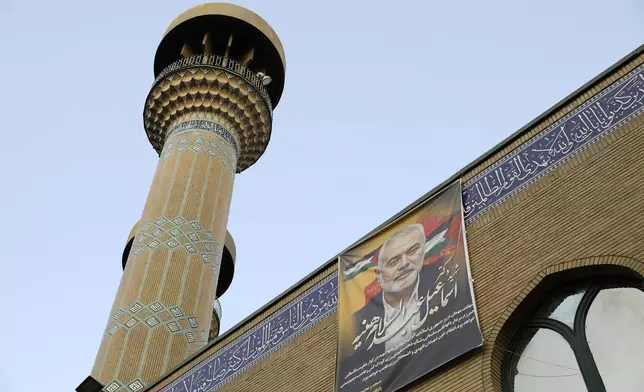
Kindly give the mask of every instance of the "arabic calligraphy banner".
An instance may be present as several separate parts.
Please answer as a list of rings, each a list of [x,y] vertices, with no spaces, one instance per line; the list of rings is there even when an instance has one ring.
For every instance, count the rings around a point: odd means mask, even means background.
[[[585,103],[520,146],[493,165],[466,182],[463,191],[463,199],[465,218],[469,224],[491,207],[572,156],[634,117],[644,109],[644,65],[639,67],[620,80],[604,90]]]
[[[339,257],[339,288],[338,321],[339,331],[336,382],[336,392],[393,392],[451,360],[481,345],[483,341],[478,321],[472,289],[465,237],[460,181],[453,184],[400,219]]]

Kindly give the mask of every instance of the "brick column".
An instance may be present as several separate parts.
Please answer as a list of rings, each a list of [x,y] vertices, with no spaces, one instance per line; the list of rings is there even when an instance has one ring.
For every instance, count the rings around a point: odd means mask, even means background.
[[[206,344],[211,324],[212,308],[225,236],[237,157],[235,140],[227,129],[210,119],[190,119],[177,124],[170,133],[163,148],[138,231],[121,282],[92,374],[97,379],[103,382],[113,381],[115,390],[123,387],[123,381],[135,387],[149,383],[184,360]]]
[[[146,129],[153,146],[159,151],[159,163],[91,375],[102,384],[108,392],[139,391],[206,345],[210,328],[219,270],[226,234],[226,226],[235,173],[244,170],[255,162],[263,152],[268,142],[272,120],[270,100],[258,79],[232,60],[221,61],[220,56],[199,56],[180,60],[176,69],[159,76],[148,97],[144,114]]]

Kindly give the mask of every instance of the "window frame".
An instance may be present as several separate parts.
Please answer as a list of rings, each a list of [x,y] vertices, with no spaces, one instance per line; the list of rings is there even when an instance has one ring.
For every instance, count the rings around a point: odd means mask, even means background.
[[[520,323],[506,350],[502,364],[502,392],[514,392],[514,381],[519,360],[525,348],[539,329],[548,329],[556,332],[568,342],[578,364],[583,379],[588,392],[606,392],[602,378],[593,356],[586,337],[586,321],[589,310],[599,292],[605,289],[620,288],[634,288],[644,292],[644,283],[641,279],[621,277],[617,279],[596,279],[584,280],[572,285],[567,284],[562,287],[550,291],[543,297],[547,302],[543,305],[531,309],[524,321]],[[585,290],[574,315],[573,328],[560,321],[540,315],[541,311],[549,306],[558,305],[571,294],[571,288],[581,289]]]

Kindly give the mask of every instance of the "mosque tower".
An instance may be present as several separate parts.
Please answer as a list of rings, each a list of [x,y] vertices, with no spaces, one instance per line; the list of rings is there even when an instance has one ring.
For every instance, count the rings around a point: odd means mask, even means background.
[[[232,282],[235,258],[235,245],[226,228],[235,174],[243,171],[255,163],[265,151],[271,135],[272,113],[280,98],[284,86],[285,56],[280,40],[270,26],[256,14],[239,6],[223,3],[209,3],[192,8],[180,15],[170,24],[157,49],[154,61],[155,81],[146,99],[143,114],[144,127],[150,142],[159,155],[159,161],[141,218],[128,237],[122,260],[124,271],[91,374],[76,390],[80,392],[135,392],[141,390],[197,352],[218,334],[221,311],[217,300]]]

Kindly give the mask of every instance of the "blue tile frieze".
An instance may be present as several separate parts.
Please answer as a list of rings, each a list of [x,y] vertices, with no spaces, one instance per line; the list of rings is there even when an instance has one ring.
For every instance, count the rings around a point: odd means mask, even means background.
[[[227,144],[232,148],[237,157],[239,154],[239,149],[236,141],[231,132],[224,127],[214,121],[203,119],[194,119],[181,122],[168,131],[166,140],[173,136],[175,136],[185,131],[192,131],[196,130],[209,132],[217,135],[224,139]]]
[[[542,132],[516,149],[487,169],[464,184],[462,191],[466,226],[473,222],[487,210],[528,185],[592,143],[612,132],[620,125],[642,112],[644,106],[644,65],[636,69]],[[247,369],[266,356],[336,311],[338,298],[336,272],[293,300],[275,314],[268,318],[240,337],[234,340],[197,365],[164,388],[160,392],[203,392],[214,391]]]
[[[267,355],[277,349],[336,311],[338,298],[337,283],[337,271],[307,291],[273,315],[240,337],[223,347],[168,386],[162,389],[162,392],[205,392],[214,390],[227,382],[253,365]]]
[[[511,152],[489,168],[465,183],[462,190],[465,219],[467,224],[471,223],[479,217],[488,209],[499,204],[505,199],[567,160],[600,138],[605,136],[622,124],[642,112],[644,105],[644,66],[640,66],[557,122]]]

